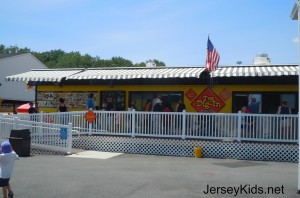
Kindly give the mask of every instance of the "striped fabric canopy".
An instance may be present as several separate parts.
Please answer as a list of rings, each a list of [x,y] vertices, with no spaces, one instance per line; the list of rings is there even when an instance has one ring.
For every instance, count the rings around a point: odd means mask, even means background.
[[[121,68],[115,69],[117,68],[103,69],[94,69],[86,70],[80,73],[75,74],[68,77],[66,78],[69,79],[123,79],[127,79],[148,78],[184,78],[198,78],[203,71],[206,69],[198,67],[189,68],[191,67],[181,68],[175,68],[177,67],[170,68],[166,67],[154,68],[147,68],[143,67],[145,68]]]
[[[246,66],[226,67],[220,67],[215,71],[213,73],[213,77],[253,77],[274,76],[285,76],[298,75],[298,65],[276,65],[256,66],[252,65],[250,66]]]
[[[56,69],[36,70],[32,70],[28,72],[5,77],[6,81],[30,81],[53,82],[60,82],[64,77],[66,80],[73,79],[77,80],[90,79],[100,79],[104,80],[109,79],[133,79],[146,78],[150,79],[173,78],[199,78],[202,72],[206,70],[204,67],[155,67],[151,68],[143,67],[132,67],[128,68],[103,68],[81,69]],[[293,76],[298,75],[298,65],[268,65],[264,66],[244,65],[242,66],[220,66],[210,74],[213,77],[253,77],[276,76]]]
[[[8,81],[32,81],[51,82],[59,82],[64,78],[73,74],[75,74],[81,71],[82,70],[51,70],[45,69],[47,70],[32,70],[28,72],[10,76],[7,76],[5,79]]]

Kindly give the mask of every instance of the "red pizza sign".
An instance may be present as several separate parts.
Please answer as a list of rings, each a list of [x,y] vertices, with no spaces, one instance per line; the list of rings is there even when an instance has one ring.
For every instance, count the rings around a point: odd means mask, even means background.
[[[211,89],[207,88],[203,91],[203,92],[199,94],[191,104],[194,109],[198,112],[204,111],[208,111],[219,112],[225,105],[225,104]]]

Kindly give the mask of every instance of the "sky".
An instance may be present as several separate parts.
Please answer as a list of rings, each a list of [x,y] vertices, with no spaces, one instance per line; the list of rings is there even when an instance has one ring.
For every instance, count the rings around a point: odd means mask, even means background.
[[[144,62],[151,59],[162,61],[168,66],[205,66],[208,34],[214,46],[220,54],[220,65],[236,65],[237,61],[242,61],[242,64],[253,64],[254,57],[258,54],[264,53],[268,54],[272,64],[298,64],[298,20],[292,20],[290,16],[295,0],[216,0],[212,1],[204,0],[25,0],[2,0],[0,8],[0,43],[7,47],[12,46],[25,47],[37,52],[42,52],[60,49],[66,52],[79,52],[83,55],[88,54],[94,57],[98,56],[102,59],[110,59],[116,56],[130,60],[134,63]]]

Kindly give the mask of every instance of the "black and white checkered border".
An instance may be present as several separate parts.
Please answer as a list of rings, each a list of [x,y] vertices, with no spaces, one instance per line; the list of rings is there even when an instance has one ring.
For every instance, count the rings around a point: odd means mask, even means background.
[[[73,140],[73,147],[82,149],[91,150],[111,152],[133,153],[138,154],[164,155],[171,156],[184,156],[189,157],[194,156],[194,147],[198,146],[203,148],[203,157],[210,158],[223,158],[247,160],[271,161],[286,162],[298,162],[298,144],[268,143],[241,142],[221,141],[193,140],[171,139],[154,138],[126,137],[104,136],[80,136],[82,137]]]
[[[30,150],[30,154],[31,156],[34,155],[66,155],[66,154],[62,152],[48,151],[49,150],[35,149],[31,148]]]

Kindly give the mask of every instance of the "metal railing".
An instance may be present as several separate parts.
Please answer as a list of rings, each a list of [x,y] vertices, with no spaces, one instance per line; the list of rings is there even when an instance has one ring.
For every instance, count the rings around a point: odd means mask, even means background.
[[[0,138],[3,140],[9,140],[11,130],[16,129],[29,129],[30,133],[31,141],[31,148],[40,148],[45,149],[51,151],[56,151],[68,153],[71,153],[72,145],[72,131],[72,125],[71,123],[67,125],[41,122],[38,122],[34,120],[29,121],[31,120],[23,119],[27,116],[20,116],[20,118],[16,117],[0,115]]]
[[[96,118],[93,123],[88,123],[84,117],[86,111],[63,112],[49,113],[9,115],[5,117],[16,116],[22,120],[27,120],[52,124],[60,124],[64,125],[70,122],[72,126],[73,133],[93,135],[94,134],[110,135],[141,136],[153,137],[188,138],[202,139],[223,140],[254,141],[287,142],[298,143],[298,115],[257,114],[229,113],[215,113],[167,112],[146,112],[132,110],[134,111],[94,111]]]

